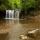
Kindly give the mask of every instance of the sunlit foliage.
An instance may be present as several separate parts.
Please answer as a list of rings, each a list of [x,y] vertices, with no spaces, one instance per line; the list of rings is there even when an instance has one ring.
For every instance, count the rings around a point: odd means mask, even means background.
[[[22,8],[22,7],[21,3],[22,5],[21,0],[9,0],[10,3],[13,9],[19,8],[18,9]]]
[[[39,4],[40,7],[40,0],[0,0],[0,10],[12,9],[17,9],[15,8],[22,9],[27,9],[33,7],[33,8],[37,8]]]

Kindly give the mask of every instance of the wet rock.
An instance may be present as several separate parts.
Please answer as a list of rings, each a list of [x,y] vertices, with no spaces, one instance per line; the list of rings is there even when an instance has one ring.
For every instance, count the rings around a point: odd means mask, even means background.
[[[19,38],[23,40],[34,40],[34,39],[29,37],[25,35],[20,35],[20,37]]]
[[[27,40],[38,40],[39,34],[39,29],[34,29],[36,30],[28,31],[26,35],[20,35],[20,39]]]
[[[29,31],[27,34],[28,37],[35,38],[37,37],[39,33],[39,29],[34,29],[36,30]]]
[[[26,40],[28,37],[24,35],[20,35],[20,39]]]

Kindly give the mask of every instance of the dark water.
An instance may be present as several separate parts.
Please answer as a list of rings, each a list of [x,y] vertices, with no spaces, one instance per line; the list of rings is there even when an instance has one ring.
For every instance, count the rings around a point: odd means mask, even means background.
[[[40,22],[37,21],[36,23],[35,20],[0,20],[0,40],[21,40],[19,37],[21,34],[26,34],[29,30],[32,30],[37,28],[40,29]],[[31,40],[35,40],[35,39],[31,39]],[[37,40],[40,40],[39,38]],[[30,40],[30,39],[29,40]]]

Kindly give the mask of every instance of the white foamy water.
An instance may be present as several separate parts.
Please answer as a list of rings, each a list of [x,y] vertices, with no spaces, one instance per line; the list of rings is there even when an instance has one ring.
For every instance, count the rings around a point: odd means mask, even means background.
[[[5,19],[8,19],[19,20],[19,15],[20,11],[18,10],[6,10],[6,15]]]

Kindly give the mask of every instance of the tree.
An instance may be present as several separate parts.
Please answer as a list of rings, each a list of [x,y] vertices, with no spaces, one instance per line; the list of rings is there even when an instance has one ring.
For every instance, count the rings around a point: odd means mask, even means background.
[[[22,0],[9,0],[9,1],[11,4],[13,9],[17,9],[15,8],[20,9],[22,8],[21,1]]]
[[[10,0],[0,0],[0,10],[3,10],[12,9],[11,5],[9,1]]]

